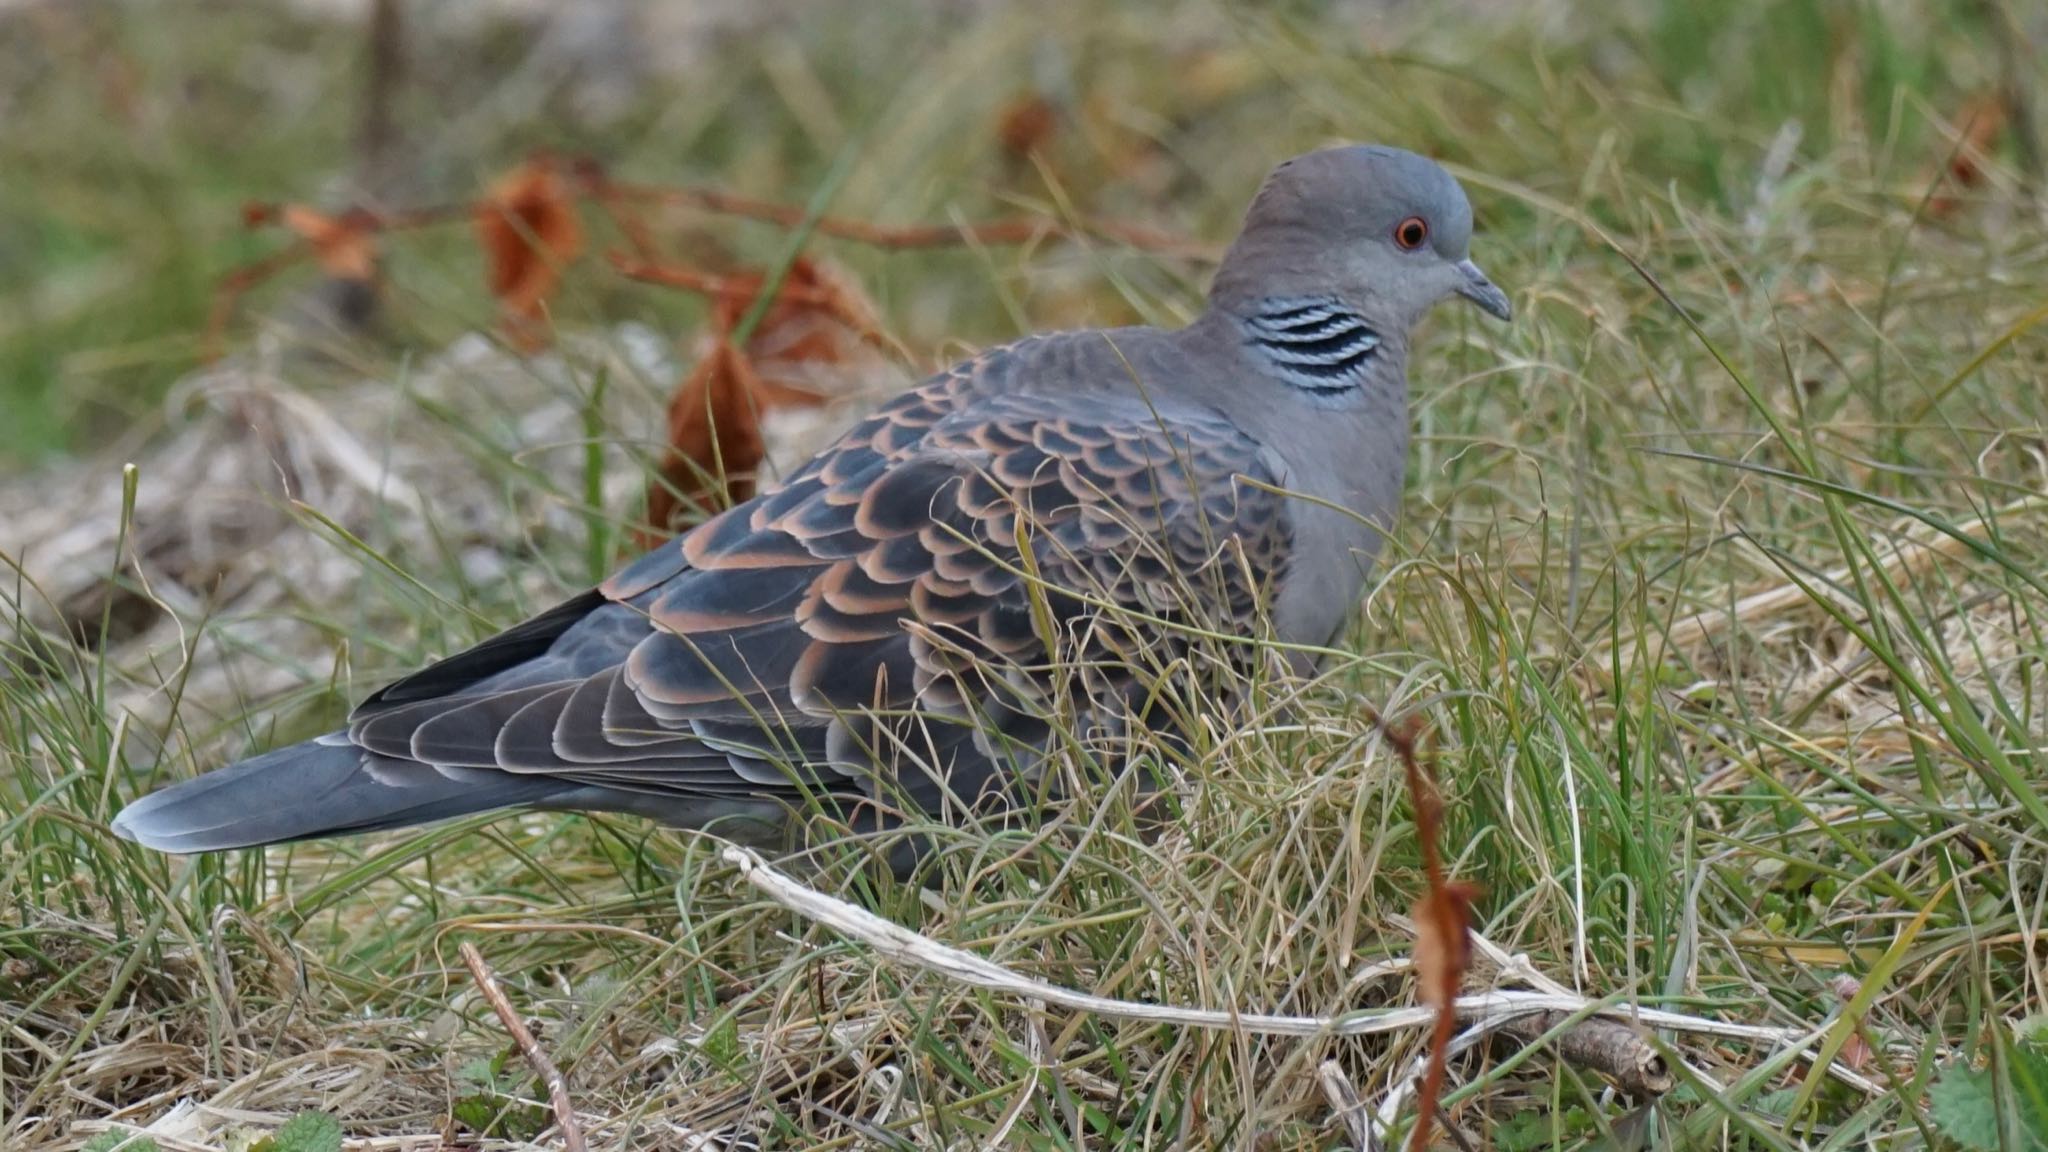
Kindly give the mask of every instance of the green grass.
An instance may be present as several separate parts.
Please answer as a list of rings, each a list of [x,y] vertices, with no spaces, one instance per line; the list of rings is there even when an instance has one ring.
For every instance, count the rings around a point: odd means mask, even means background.
[[[1481,223],[1474,254],[1518,302],[1512,328],[1446,308],[1422,340],[1407,510],[1345,659],[1260,730],[1197,749],[1173,834],[1147,842],[1114,803],[1084,844],[981,829],[943,834],[945,882],[928,890],[877,877],[854,847],[830,853],[816,883],[894,920],[1052,983],[1130,1000],[1324,1016],[1413,999],[1406,976],[1353,977],[1414,947],[1399,922],[1422,888],[1407,799],[1362,707],[1422,710],[1439,734],[1454,873],[1482,885],[1480,931],[1589,997],[1869,1040],[1882,1097],[1798,1080],[1768,1047],[1665,1037],[1702,1074],[1642,1116],[1550,1057],[1454,1061],[1450,1119],[1486,1147],[1590,1149],[1637,1125],[1657,1147],[1943,1146],[1920,1104],[1931,1081],[2015,1049],[2009,1026],[2046,1011],[2040,909],[2048,888],[2048,497],[2047,242],[2007,163],[1952,216],[1927,217],[1928,181],[1952,147],[1937,121],[1995,78],[1983,5],[1611,3],[1529,31],[1513,22],[1410,14],[1382,34],[1346,15],[1185,5],[1109,14],[1089,4],[930,20],[902,6],[782,32],[651,82],[615,120],[588,124],[552,89],[510,120],[435,109],[496,106],[520,55],[509,32],[440,44],[404,108],[423,142],[411,199],[458,200],[538,143],[597,153],[635,180],[706,181],[800,205],[855,146],[833,214],[893,222],[1081,211],[1221,240],[1269,163],[1327,140],[1374,138],[1434,152],[1466,175]],[[482,948],[614,1147],[676,1147],[680,1130],[744,1126],[770,1146],[972,1146],[1002,1129],[1017,1147],[1324,1147],[1341,1135],[1314,1075],[1331,1058],[1376,1102],[1421,1040],[1252,1038],[1039,1010],[891,963],[766,901],[700,840],[617,819],[517,817],[257,854],[167,860],[113,840],[103,821],[133,794],[322,725],[366,689],[579,586],[631,501],[595,507],[604,469],[629,469],[665,380],[603,375],[589,353],[518,380],[414,386],[443,343],[490,320],[461,227],[393,240],[384,329],[331,364],[291,364],[292,384],[340,403],[360,378],[393,382],[393,442],[433,449],[502,515],[421,534],[396,510],[292,510],[287,552],[352,575],[267,605],[171,604],[197,654],[13,637],[0,652],[0,1136],[8,1147],[81,1146],[90,1120],[150,1121],[183,1095],[253,1112],[335,1111],[351,1135],[434,1131],[460,1097],[502,1105],[501,1134],[530,1136],[532,1083],[455,957],[461,940]],[[39,457],[162,420],[158,399],[192,368],[211,278],[263,248],[236,225],[243,198],[316,200],[348,166],[354,37],[248,4],[179,20],[117,6],[37,26],[69,46],[112,45],[135,74],[136,122],[106,114],[103,75],[60,55],[10,93],[0,172],[1,272],[0,349],[1,457]],[[1030,328],[1187,317],[1198,306],[1202,267],[1099,246],[904,254],[824,241],[927,364]],[[585,264],[571,274],[558,319],[572,333],[635,319],[686,342],[700,309]],[[1048,75],[1072,114],[1038,167],[1004,160],[991,127],[1004,102]],[[249,699],[199,682],[265,624],[293,688]],[[774,229],[679,218],[667,231],[762,264],[787,241]],[[575,443],[529,444],[518,421],[549,399],[570,405]],[[244,349],[293,287],[262,290],[233,331]],[[532,580],[476,579],[461,557],[480,546]],[[1764,173],[1775,140],[1798,125],[1789,165]],[[585,419],[615,450],[585,452]],[[167,685],[152,709],[115,709]]]

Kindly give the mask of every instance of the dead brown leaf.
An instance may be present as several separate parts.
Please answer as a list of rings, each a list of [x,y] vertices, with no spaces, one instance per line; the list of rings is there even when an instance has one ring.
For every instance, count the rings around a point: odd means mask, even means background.
[[[1433,776],[1433,760],[1419,749],[1420,723],[1412,720],[1398,725],[1379,721],[1382,732],[1402,760],[1416,817],[1416,833],[1422,852],[1427,889],[1412,911],[1417,931],[1414,959],[1420,998],[1437,1010],[1427,1068],[1417,1092],[1417,1116],[1409,1144],[1410,1152],[1422,1152],[1428,1146],[1442,1091],[1449,1045],[1456,1026],[1454,1002],[1471,960],[1470,910],[1481,891],[1476,885],[1448,880],[1443,866],[1439,844],[1443,804]]]
[[[647,494],[648,544],[668,536],[694,513],[704,513],[751,496],[767,449],[762,420],[775,411],[820,407],[833,397],[826,377],[888,338],[881,333],[873,306],[850,280],[804,257],[789,268],[771,305],[742,347],[734,342],[735,331],[765,282],[758,272],[720,278],[681,268],[620,264],[636,277],[711,295],[714,304],[695,368],[674,393],[668,411],[667,451]]]
[[[574,185],[557,160],[544,156],[533,158],[499,179],[475,205],[474,219],[478,240],[485,255],[489,290],[500,306],[505,335],[517,347],[530,352],[548,343],[544,324],[546,303],[558,284],[561,272],[581,254],[584,240]]]
[[[210,363],[221,355],[225,329],[237,303],[248,292],[285,269],[310,257],[333,281],[359,287],[365,299],[373,302],[382,285],[378,273],[379,235],[388,225],[366,209],[350,209],[336,216],[302,204],[250,202],[243,207],[242,214],[245,227],[281,226],[295,235],[294,244],[226,273],[216,285],[202,345],[201,359]]]
[[[1059,128],[1058,112],[1054,105],[1040,93],[1026,92],[1013,99],[999,111],[996,127],[996,137],[1005,154],[1014,161],[1025,161],[1043,150],[1053,139]]]
[[[649,483],[647,519],[653,530],[646,542],[650,544],[671,534],[692,510],[708,514],[725,503],[746,499],[755,489],[752,475],[765,455],[760,406],[764,386],[744,353],[727,338],[719,337],[674,393],[667,412],[667,448],[656,479]]]
[[[280,205],[254,203],[244,206],[244,222],[249,228],[277,224],[291,232],[307,245],[315,260],[326,274],[335,279],[370,283],[376,279],[379,222],[373,214],[361,209],[351,209],[339,214],[327,214],[304,204],[288,203]]]
[[[1944,218],[1953,215],[1961,205],[1961,192],[1983,187],[1988,177],[1985,165],[2011,118],[2010,105],[2004,93],[1991,89],[1975,95],[1965,103],[1953,120],[1960,134],[1943,172],[1941,185],[1929,199],[1926,210],[1929,217]]]

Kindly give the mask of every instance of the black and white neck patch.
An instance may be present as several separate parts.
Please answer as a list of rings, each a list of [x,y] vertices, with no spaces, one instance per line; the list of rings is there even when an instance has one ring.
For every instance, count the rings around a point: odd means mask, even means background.
[[[1278,297],[1261,300],[1243,320],[1248,348],[1278,376],[1313,395],[1332,396],[1358,389],[1365,381],[1371,361],[1383,341],[1361,314],[1334,297]]]

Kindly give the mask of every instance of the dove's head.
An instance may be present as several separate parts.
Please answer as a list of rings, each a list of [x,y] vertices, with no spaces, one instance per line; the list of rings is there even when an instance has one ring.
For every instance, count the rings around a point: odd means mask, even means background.
[[[1372,320],[1406,331],[1438,301],[1460,295],[1502,321],[1511,318],[1510,300],[1469,258],[1472,211],[1459,182],[1435,162],[1413,153],[1385,146],[1350,146],[1309,153],[1283,163],[1271,173],[1247,212],[1243,229],[1219,269],[1211,295],[1216,304],[1233,312],[1267,299],[1333,296],[1349,302]]]

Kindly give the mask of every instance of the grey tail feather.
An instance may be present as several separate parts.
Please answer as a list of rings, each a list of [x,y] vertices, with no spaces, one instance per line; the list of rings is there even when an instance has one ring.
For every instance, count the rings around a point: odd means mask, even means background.
[[[413,825],[505,807],[545,805],[579,789],[569,781],[470,769],[443,773],[425,765],[378,758],[343,740],[329,737],[282,748],[184,781],[130,803],[115,818],[111,827],[122,837],[160,851],[184,854],[240,848]]]

